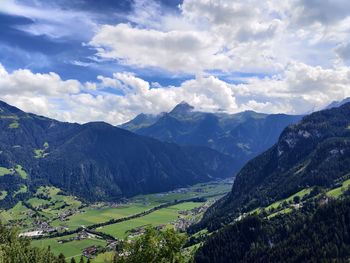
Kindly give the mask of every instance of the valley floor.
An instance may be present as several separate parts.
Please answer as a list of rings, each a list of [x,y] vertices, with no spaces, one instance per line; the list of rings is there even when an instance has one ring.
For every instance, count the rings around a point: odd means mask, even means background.
[[[229,181],[218,181],[197,185],[187,188],[183,188],[164,193],[137,196],[130,199],[112,203],[106,203],[86,204],[74,197],[65,195],[61,190],[53,187],[43,187],[38,190],[34,197],[26,201],[19,202],[16,206],[9,210],[0,212],[0,220],[6,224],[19,227],[22,236],[29,236],[33,238],[32,245],[39,247],[50,247],[52,252],[57,255],[63,253],[68,259],[74,257],[79,260],[82,255],[93,258],[93,262],[104,262],[110,258],[118,240],[134,238],[142,234],[145,228],[150,225],[157,227],[158,229],[172,227],[179,231],[184,231],[189,226],[199,220],[204,212],[214,201],[230,191],[233,182]]]

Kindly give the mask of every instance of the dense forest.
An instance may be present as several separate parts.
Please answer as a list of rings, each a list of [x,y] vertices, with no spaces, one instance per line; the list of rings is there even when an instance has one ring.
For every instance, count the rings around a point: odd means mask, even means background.
[[[197,225],[198,229],[205,227],[214,230],[231,221],[242,213],[251,211],[258,207],[264,207],[274,202],[285,198],[303,189],[314,186],[327,187],[332,187],[337,180],[347,176],[350,170],[350,102],[340,107],[314,113],[304,118],[300,123],[290,126],[283,131],[277,143],[267,151],[249,162],[238,174],[234,183],[231,193],[220,200],[206,212],[201,224]]]
[[[299,211],[297,210],[292,213],[280,215],[270,219],[257,216],[250,216],[239,222],[225,228],[209,239],[203,247],[199,249],[194,262],[201,263],[257,262],[347,262],[350,257],[350,199],[348,196],[345,200],[331,201],[326,205],[319,206],[314,202],[309,203]]]

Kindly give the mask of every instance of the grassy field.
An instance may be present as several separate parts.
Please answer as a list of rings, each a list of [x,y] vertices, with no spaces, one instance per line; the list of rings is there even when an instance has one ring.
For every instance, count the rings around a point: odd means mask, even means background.
[[[204,204],[200,203],[188,202],[161,209],[145,216],[135,219],[97,229],[98,231],[108,233],[119,238],[123,238],[127,236],[127,232],[132,229],[140,226],[151,225],[156,226],[169,223],[177,219],[179,215],[179,211],[189,210]],[[67,239],[73,235],[63,237],[31,241],[33,245],[39,247],[46,247],[50,246],[51,250],[57,255],[62,252],[68,259],[72,257],[79,259],[83,249],[92,245],[98,245],[105,246],[106,242],[99,239],[87,239],[80,241],[74,241],[60,244],[56,241],[63,239]],[[87,225],[90,223],[100,222],[110,218],[122,217],[130,214],[134,214],[140,210],[144,211],[145,206],[131,206],[122,208],[105,208],[94,210],[90,208],[84,213],[75,215],[73,220],[69,220],[70,224],[76,223],[79,227],[83,222]],[[97,263],[104,262],[113,258],[113,253],[108,252],[98,255],[92,262]],[[84,215],[87,216],[85,220]]]
[[[283,209],[277,212],[271,214],[267,216],[268,219],[272,218],[278,215],[285,214],[292,212],[293,210],[293,209],[289,207],[284,209]]]
[[[205,197],[212,200],[222,196],[231,190],[232,184],[227,182],[211,182],[204,184],[200,184],[187,188],[179,189],[169,192],[136,196],[128,200],[126,204],[116,207],[111,203],[101,203],[82,206],[84,204],[73,196],[65,195],[60,189],[50,186],[40,187],[34,195],[26,201],[29,207],[35,208],[35,211],[28,208],[20,201],[15,207],[6,211],[0,211],[0,220],[5,223],[18,226],[21,232],[32,231],[38,229],[34,222],[34,218],[40,216],[42,221],[47,221],[52,227],[63,226],[67,227],[71,230],[84,226],[89,226],[98,223],[106,222],[112,219],[117,219],[141,213],[159,205],[163,204],[176,200],[182,200],[197,197]],[[178,219],[180,211],[189,210],[202,205],[203,203],[187,202],[158,210],[144,216],[123,222],[103,227],[96,230],[110,234],[118,238],[122,238],[127,237],[132,229],[148,225],[158,226],[161,225],[169,225]],[[73,241],[61,244],[56,240],[68,238],[66,237],[39,240],[33,241],[33,245],[40,247],[45,247],[50,246],[52,251],[56,254],[63,253],[68,258],[73,256],[79,259],[83,248],[93,245],[100,245],[105,246],[105,241],[98,239],[87,239],[80,241]],[[28,175],[21,165],[14,166],[16,173],[24,179],[28,179]],[[104,253],[96,258],[93,262],[100,263],[110,258],[111,253]],[[74,214],[65,218],[63,221],[59,220],[59,216],[68,211]],[[13,171],[9,169],[3,168],[0,172],[7,173],[12,173]],[[18,193],[28,191],[24,184]],[[44,148],[48,148],[48,144]]]
[[[232,183],[211,182],[213,183],[208,183],[198,184],[186,189],[165,193],[152,194],[139,196],[134,197],[132,200],[136,202],[144,202],[154,204],[156,205],[172,201],[177,200],[187,199],[195,197],[201,197],[218,196],[223,195],[230,191],[232,187]]]
[[[26,229],[30,227],[33,221],[32,217],[31,219],[32,210],[31,210],[24,206],[22,202],[18,202],[14,207],[6,211],[1,211],[0,214],[0,221],[3,223],[8,223],[13,222],[11,223],[15,225],[21,229]]]
[[[5,199],[8,193],[7,191],[0,191],[0,200],[1,200]]]
[[[77,201],[73,196],[68,196],[59,194],[60,189],[52,187],[40,187],[34,197],[33,197],[26,201],[31,205],[38,210],[37,213],[42,217],[41,219],[49,222],[51,220],[68,209],[80,207],[81,203],[78,199]],[[0,220],[4,223],[10,223],[14,224],[19,227],[21,231],[26,231],[33,228],[34,218],[32,218],[34,211],[26,207],[22,202],[18,202],[14,207],[6,211],[0,211]],[[16,195],[20,193],[24,193],[28,191],[27,186],[23,185],[21,187],[14,195]],[[45,199],[39,198],[42,194],[47,197]]]
[[[78,240],[67,242],[62,244],[58,243],[59,240],[66,239],[70,237],[72,237],[72,235],[69,236],[49,239],[37,240],[32,241],[32,245],[36,247],[46,248],[50,246],[51,251],[56,255],[63,253],[67,259],[74,257],[75,257],[78,263],[83,249],[93,245],[105,247],[107,242],[101,239],[94,238],[90,238],[78,241]]]
[[[9,126],[10,129],[14,129],[19,128],[20,125],[17,120],[14,120]]]
[[[26,185],[21,185],[20,189],[15,192],[14,195],[15,196],[21,193],[25,193],[29,190],[28,189]]]
[[[69,209],[76,208],[80,207],[82,203],[73,196],[69,196],[62,194],[60,194],[61,190],[57,188],[53,187],[40,187],[37,191],[34,198],[29,199],[28,202],[34,207],[39,208],[43,206],[46,207],[40,210],[40,214],[46,217],[51,218],[57,217],[60,214]],[[46,196],[48,200],[39,198],[43,195]]]
[[[170,223],[178,219],[179,215],[179,211],[189,210],[202,205],[203,203],[188,202],[158,210],[142,217],[134,219],[119,223],[114,224],[99,228],[97,230],[104,233],[109,234],[115,237],[120,239],[124,238],[128,236],[130,230],[140,227],[148,225],[157,226]]]
[[[333,198],[338,198],[349,188],[350,184],[350,179],[345,181],[344,181],[340,187],[333,189],[327,192],[326,195]]]
[[[191,187],[187,189],[166,193],[143,195],[136,196],[130,199],[129,203],[120,207],[115,208],[106,206],[98,207],[94,206],[90,206],[83,209],[78,213],[69,217],[67,221],[56,220],[52,222],[52,226],[65,226],[72,230],[82,226],[89,226],[94,224],[108,221],[112,219],[116,219],[136,214],[150,209],[161,204],[176,200],[188,199],[195,197],[220,196],[225,194],[230,190],[232,185],[227,183],[214,183],[200,184]],[[29,200],[34,207],[36,204],[40,205],[41,200],[34,199]]]
[[[57,220],[53,221],[52,224],[54,226],[64,226],[70,229],[75,229],[82,226],[89,226],[97,223],[109,221],[111,219],[120,218],[139,213],[154,207],[151,205],[135,204],[131,204],[116,208],[105,207],[97,208],[90,207],[84,208],[81,212],[69,217],[69,220],[64,222]]]
[[[26,179],[28,178],[28,174],[27,173],[23,168],[22,166],[17,164],[14,169],[16,169],[14,170],[18,173],[21,178]]]
[[[285,202],[289,203],[289,202],[293,201],[293,200],[297,195],[301,199],[305,196],[311,193],[312,188],[306,188],[292,195],[285,199],[277,201],[265,208],[266,211],[268,211],[272,209],[276,209],[278,208]]]
[[[114,254],[114,252],[104,252],[106,253],[102,253],[98,255],[97,256],[96,258],[92,260],[92,263],[105,263],[109,262],[107,263],[113,262]]]
[[[3,176],[8,174],[12,174],[12,171],[9,169],[5,167],[0,167],[0,176]]]

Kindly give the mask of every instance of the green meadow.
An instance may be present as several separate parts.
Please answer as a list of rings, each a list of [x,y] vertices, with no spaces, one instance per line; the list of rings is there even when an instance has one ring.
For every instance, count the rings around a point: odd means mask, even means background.
[[[350,179],[347,180],[342,183],[342,186],[338,187],[327,192],[326,195],[333,198],[339,198],[348,188],[349,190],[350,183]]]
[[[9,192],[2,190],[4,191],[0,191],[0,200],[1,200],[5,199],[8,193]]]
[[[179,218],[179,211],[190,210],[203,204],[203,203],[186,202],[184,203],[165,208],[156,211],[144,216],[119,223],[114,224],[103,227],[96,229],[99,231],[113,236],[120,239],[127,237],[129,233],[132,229],[148,225],[156,226],[169,224]]]
[[[78,240],[67,242],[62,244],[58,243],[59,240],[68,239],[68,238],[74,236],[72,235],[69,236],[49,239],[36,240],[32,241],[32,245],[36,247],[45,248],[49,247],[50,246],[51,251],[56,255],[60,255],[58,254],[63,253],[67,259],[74,257],[75,257],[78,263],[81,255],[82,255],[82,251],[83,249],[93,245],[105,247],[107,242],[101,239],[94,238],[90,238],[82,240]]]
[[[135,196],[126,203],[115,207],[108,203],[85,204],[74,196],[67,195],[58,188],[50,186],[45,186],[39,187],[32,197],[24,202],[19,202],[11,209],[4,211],[0,211],[0,219],[3,223],[18,226],[21,232],[33,231],[37,228],[34,224],[34,218],[40,217],[41,220],[49,223],[52,227],[65,226],[71,231],[83,226],[90,226],[99,223],[107,222],[112,219],[122,218],[141,213],[160,205],[178,200],[183,200],[198,197],[204,197],[212,200],[220,197],[230,191],[232,184],[224,182],[212,182],[210,183],[195,185],[186,189],[180,189],[170,192]],[[148,225],[157,226],[161,225],[170,226],[172,222],[176,221],[180,215],[179,211],[190,210],[204,204],[199,202],[187,202],[160,209],[146,215],[119,223],[109,225],[95,230],[106,233],[118,238],[124,238],[128,236],[133,229]],[[92,245],[100,245],[105,248],[106,241],[94,238],[90,238],[79,241],[73,241],[60,244],[58,240],[63,239],[67,239],[69,235],[57,238],[48,238],[32,241],[33,245],[39,247],[46,247],[50,246],[51,250],[57,255],[63,253],[68,259],[74,257],[79,260],[83,249]],[[97,263],[102,262],[111,258],[112,254],[107,252],[97,256],[93,262]],[[21,165],[16,165],[14,169],[17,175],[21,176],[23,179],[27,179],[28,175]],[[15,194],[23,193],[28,191],[27,187],[23,184]],[[0,170],[0,174],[14,173],[11,169],[4,168]],[[74,214],[65,218],[60,221],[59,216],[66,212]],[[0,198],[4,198],[6,194],[4,190]]]
[[[63,222],[58,220],[53,221],[52,224],[54,226],[63,226],[67,227],[72,230],[78,228],[82,226],[89,226],[94,224],[108,221],[112,219],[116,219],[128,216],[142,212],[149,209],[155,206],[150,205],[133,204],[131,205],[126,205],[118,208],[104,207],[97,208],[89,207],[83,209],[78,213],[74,215],[69,217],[68,220]]]
[[[17,164],[14,169],[15,169],[15,170],[19,175],[22,179],[26,179],[28,178],[28,174],[27,173],[23,168],[22,166]]]
[[[0,167],[0,176],[3,176],[8,174],[12,174],[12,171],[9,169],[5,167]]]
[[[272,209],[276,209],[278,208],[285,202],[289,203],[289,202],[293,201],[294,198],[298,196],[301,199],[305,196],[311,193],[312,188],[306,188],[292,195],[285,199],[277,201],[265,208],[266,211],[268,211]]]

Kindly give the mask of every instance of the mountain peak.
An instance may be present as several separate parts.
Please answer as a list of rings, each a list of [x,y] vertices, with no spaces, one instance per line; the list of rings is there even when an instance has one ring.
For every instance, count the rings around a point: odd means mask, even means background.
[[[0,113],[15,114],[25,114],[25,113],[16,107],[13,106],[1,100],[0,101]]]
[[[350,102],[350,97],[349,97],[347,98],[346,98],[340,101],[334,101],[325,108],[325,109],[329,109],[339,107],[345,104]]]
[[[169,113],[172,114],[182,114],[187,113],[193,110],[195,108],[186,102],[184,101],[182,101],[182,102],[175,106],[171,112]]]

